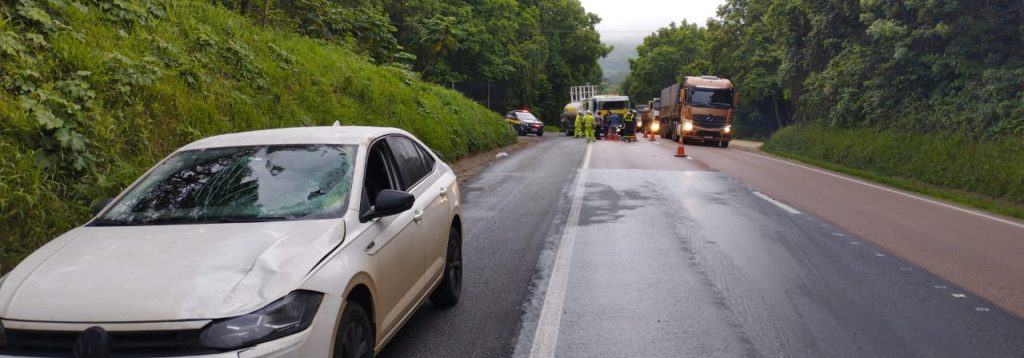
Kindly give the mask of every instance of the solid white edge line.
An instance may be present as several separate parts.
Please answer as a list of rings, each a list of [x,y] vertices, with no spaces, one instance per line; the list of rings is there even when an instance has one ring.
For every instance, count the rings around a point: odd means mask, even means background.
[[[534,337],[529,357],[534,358],[547,358],[555,356],[560,323],[562,317],[564,300],[577,227],[581,212],[592,148],[592,144],[588,144],[582,167],[576,185],[571,204],[571,209],[563,233],[552,270]]]
[[[757,196],[774,205],[792,214],[800,214],[800,212],[791,207],[772,198],[762,193],[755,191],[751,192]]]
[[[942,207],[984,218],[1024,229],[1024,224],[997,217],[980,212],[973,211],[956,206],[901,191],[851,178],[841,175],[789,161],[777,159],[766,155],[757,154],[744,151],[739,151],[749,155],[754,156],[798,167],[815,172],[841,179],[891,193],[933,204]]]

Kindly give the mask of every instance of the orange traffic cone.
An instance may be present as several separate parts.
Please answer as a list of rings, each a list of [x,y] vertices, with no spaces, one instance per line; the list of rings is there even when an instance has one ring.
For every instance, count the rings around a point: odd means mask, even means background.
[[[680,138],[677,149],[677,154],[676,152],[675,157],[686,157],[685,150],[683,143],[683,139],[681,138]]]
[[[653,132],[649,131],[648,133],[649,141],[656,141],[655,136]]]

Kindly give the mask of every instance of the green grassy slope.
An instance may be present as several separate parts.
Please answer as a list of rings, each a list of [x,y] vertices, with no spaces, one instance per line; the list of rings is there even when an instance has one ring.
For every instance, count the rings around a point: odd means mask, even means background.
[[[500,117],[455,92],[419,81],[416,75],[399,69],[375,66],[342,47],[280,31],[264,30],[224,9],[194,0],[19,0],[0,3],[0,180],[0,272],[6,272],[37,246],[89,218],[89,206],[100,198],[112,196],[161,158],[185,143],[215,134],[278,127],[328,125],[339,119],[343,124],[394,126],[409,130],[450,161],[470,153],[515,142],[515,136]]]
[[[1024,218],[1024,140],[1013,138],[981,140],[951,133],[920,134],[892,129],[838,129],[815,123],[788,127],[776,132],[763,147],[766,151],[857,175],[898,187],[1004,214]]]

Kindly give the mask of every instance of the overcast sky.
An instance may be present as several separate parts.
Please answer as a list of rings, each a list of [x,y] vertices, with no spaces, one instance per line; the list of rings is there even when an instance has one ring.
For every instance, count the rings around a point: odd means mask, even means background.
[[[684,19],[691,23],[696,23],[701,26],[705,26],[707,19],[715,16],[718,6],[723,4],[726,0],[579,0],[587,12],[595,13],[601,17],[603,21],[596,27],[602,36],[602,40],[606,42],[620,40],[625,38],[642,39],[659,28],[668,26],[673,21],[678,24]]]

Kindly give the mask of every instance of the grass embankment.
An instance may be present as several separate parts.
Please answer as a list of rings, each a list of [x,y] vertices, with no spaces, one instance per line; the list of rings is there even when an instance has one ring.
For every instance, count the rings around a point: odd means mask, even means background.
[[[1024,218],[1024,140],[1008,138],[993,140],[981,140],[945,133],[921,134],[891,129],[837,129],[818,124],[808,124],[784,128],[773,135],[762,149],[774,154],[799,160],[840,172],[858,176],[899,188],[1018,218]]]
[[[450,90],[422,82],[415,74],[396,68],[376,66],[342,47],[302,37],[287,31],[261,29],[240,16],[204,2],[179,0],[65,1],[38,0],[0,3],[0,180],[0,272],[6,272],[35,248],[88,218],[90,205],[100,198],[113,196],[157,161],[185,143],[215,134],[277,127],[327,125],[334,123],[402,127],[418,136],[450,162],[467,154],[513,143],[517,139],[500,116]]]

